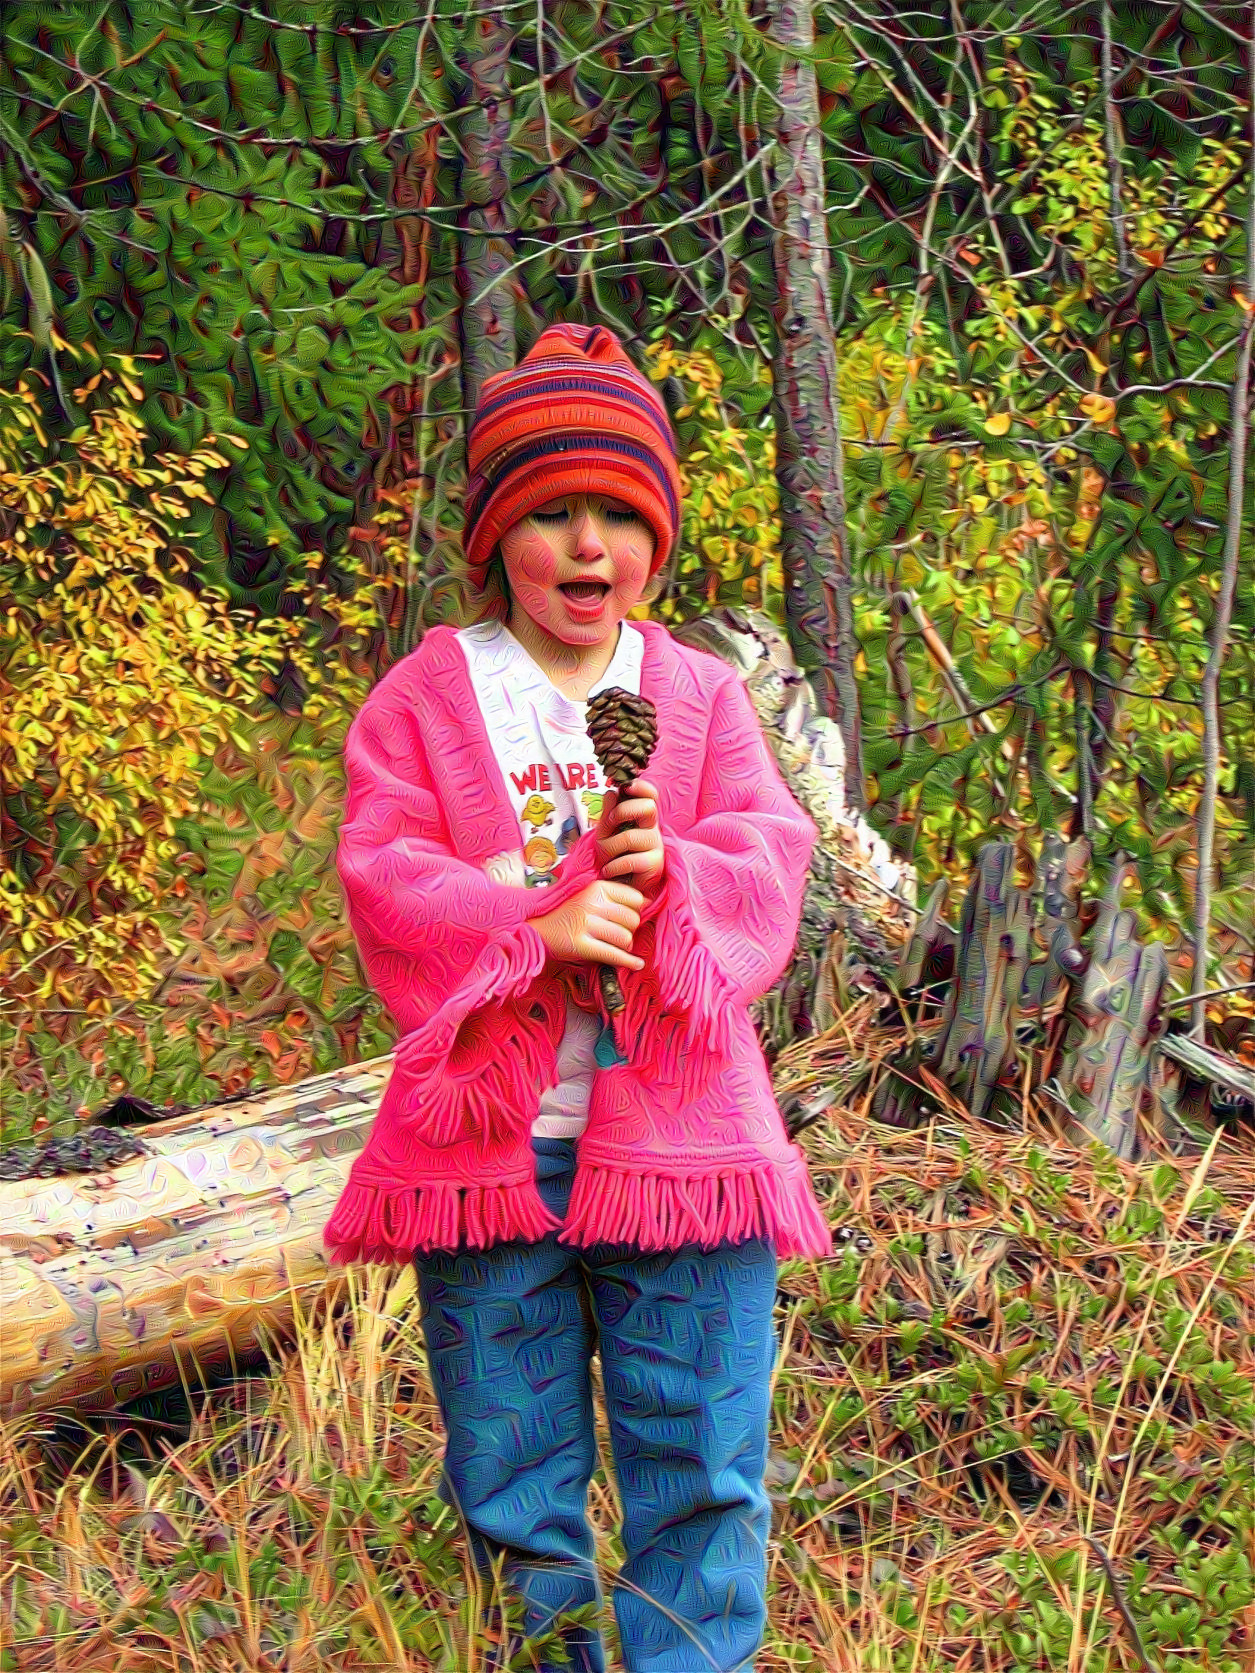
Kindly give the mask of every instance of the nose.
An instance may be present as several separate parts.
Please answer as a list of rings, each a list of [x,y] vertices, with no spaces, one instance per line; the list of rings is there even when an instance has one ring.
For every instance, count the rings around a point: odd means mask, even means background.
[[[606,547],[599,520],[586,501],[573,509],[573,528],[575,536],[575,555],[594,561],[606,555]]]

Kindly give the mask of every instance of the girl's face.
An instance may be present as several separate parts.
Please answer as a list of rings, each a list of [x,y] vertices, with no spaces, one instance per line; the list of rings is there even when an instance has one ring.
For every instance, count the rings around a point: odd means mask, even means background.
[[[515,610],[524,612],[542,631],[571,646],[598,645],[617,633],[620,621],[640,602],[649,577],[656,541],[652,526],[625,502],[601,495],[571,495],[550,501],[512,526],[501,538],[500,548]]]

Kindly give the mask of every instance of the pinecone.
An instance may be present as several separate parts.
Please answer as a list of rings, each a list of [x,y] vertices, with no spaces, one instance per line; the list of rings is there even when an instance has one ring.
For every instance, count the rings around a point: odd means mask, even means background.
[[[620,792],[645,769],[657,742],[657,718],[654,706],[649,699],[618,687],[609,687],[596,694],[586,705],[586,726],[605,779]],[[599,981],[607,1012],[612,1016],[625,1010],[625,1002],[616,971],[611,965],[601,964],[599,968]]]
[[[618,687],[609,687],[599,692],[586,704],[587,729],[604,776],[614,787],[621,790],[645,769],[657,742],[657,718],[654,706],[649,699]]]

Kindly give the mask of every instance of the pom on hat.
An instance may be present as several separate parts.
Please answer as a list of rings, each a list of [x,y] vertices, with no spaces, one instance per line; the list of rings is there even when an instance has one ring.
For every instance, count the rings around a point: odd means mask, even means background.
[[[632,506],[653,528],[656,539],[651,575],[669,558],[680,526],[681,492],[674,434],[661,394],[634,366],[615,334],[605,327],[563,323],[547,328],[518,366],[486,379],[469,434],[464,549],[471,584],[480,589],[497,542],[512,525],[553,499],[568,495],[601,494]]]

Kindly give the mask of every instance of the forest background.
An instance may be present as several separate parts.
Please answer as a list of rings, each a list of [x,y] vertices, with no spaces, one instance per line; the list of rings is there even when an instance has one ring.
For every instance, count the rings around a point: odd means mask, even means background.
[[[658,616],[678,623],[718,603],[750,603],[784,620],[846,736],[849,793],[920,878],[964,877],[982,841],[1088,834],[1099,874],[1121,852],[1138,863],[1145,931],[1171,945],[1177,992],[1250,980],[1255,592],[1246,434],[1255,281],[1250,182],[1250,6],[1146,0],[798,4],[264,4],[6,6],[4,20],[0,512],[7,705],[3,723],[5,1135],[70,1121],[125,1085],[163,1105],[301,1077],[388,1047],[387,1023],[361,982],[332,871],[344,730],[372,681],[435,621],[457,620],[464,421],[483,376],[515,361],[550,319],[608,320],[666,392],[681,442],[686,488],[682,554]],[[819,122],[822,209],[809,292],[778,254],[807,97]],[[810,390],[811,432],[781,372],[799,346],[840,370],[838,390]],[[1203,967],[1194,970],[1200,848],[1213,886]],[[836,627],[815,627],[825,598],[836,598]]]

